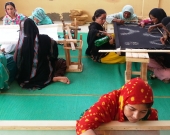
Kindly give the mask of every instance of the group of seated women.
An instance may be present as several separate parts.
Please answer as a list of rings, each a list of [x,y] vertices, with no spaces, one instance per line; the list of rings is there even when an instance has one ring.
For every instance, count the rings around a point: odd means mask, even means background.
[[[18,44],[15,51],[15,61],[17,66],[18,72],[17,79],[20,85],[21,86],[27,88],[43,88],[52,81],[60,81],[69,84],[70,82],[68,78],[64,76],[64,72],[61,74],[55,74],[56,65],[57,65],[58,58],[53,58],[51,62],[51,56],[55,56],[53,53],[57,54],[55,49],[56,43],[50,37],[46,38],[40,38],[43,37],[39,33],[36,25],[51,24],[53,23],[51,19],[47,16],[42,8],[36,8],[28,18],[21,14],[18,14],[15,5],[11,2],[7,2],[5,5],[6,14],[3,19],[3,25],[19,24],[21,29]],[[116,53],[112,52],[106,53],[99,53],[99,50],[115,49],[115,44],[114,37],[106,32],[103,26],[105,22],[110,23],[115,22],[119,24],[134,22],[138,23],[141,27],[145,27],[148,23],[152,24],[148,30],[149,32],[153,29],[157,27],[163,27],[165,36],[160,38],[161,44],[166,44],[168,40],[169,36],[168,27],[167,26],[169,22],[169,17],[167,17],[166,12],[161,8],[156,8],[152,9],[149,13],[149,18],[144,20],[139,21],[137,16],[134,12],[132,5],[127,5],[123,7],[121,12],[108,15],[104,9],[97,9],[94,13],[92,19],[92,23],[90,23],[89,28],[87,39],[88,46],[86,50],[86,54],[90,56],[93,61],[104,63],[112,63],[110,64],[119,63],[125,63],[125,56],[121,56]],[[166,82],[170,82],[170,63],[168,58],[169,54],[165,53],[150,53],[150,61],[148,65],[149,70],[153,71],[152,78],[155,77]],[[48,40],[48,46],[50,45],[54,50],[45,48],[44,56],[40,57],[42,52],[39,52],[42,44]],[[101,45],[95,45],[95,41],[104,38],[105,40]],[[48,69],[50,72],[46,72],[46,79],[44,76],[44,80],[40,79],[45,75],[44,71]],[[22,52],[26,51],[23,46],[27,46],[27,50],[29,48],[30,52],[24,53]],[[36,30],[31,31],[30,27]],[[48,65],[47,67],[43,66],[43,64]],[[60,63],[65,64],[65,61]],[[44,42],[40,41],[46,39]],[[29,54],[28,57],[24,55]],[[107,41],[105,37],[108,37]],[[66,64],[64,70],[66,70]],[[40,62],[42,59],[42,63]],[[23,67],[27,67],[26,69]],[[45,47],[45,45],[42,46]]]
[[[167,17],[166,12],[161,8],[153,8],[149,13],[149,17],[148,19],[140,20],[138,18],[134,11],[133,7],[131,5],[127,5],[125,6],[124,6],[121,12],[109,15],[107,15],[106,11],[103,9],[97,9],[94,13],[93,17],[92,18],[93,22],[89,24],[89,30],[88,34],[87,39],[88,46],[86,50],[86,55],[90,56],[92,59],[94,61],[102,63],[107,63],[111,64],[118,63],[124,63],[125,61],[125,56],[121,56],[114,52],[110,52],[102,53],[98,51],[100,50],[104,50],[115,49],[115,46],[114,37],[109,34],[105,31],[104,24],[105,22],[110,23],[116,22],[117,24],[121,25],[125,23],[127,23],[136,22],[139,26],[140,27],[145,27],[145,25],[150,24],[148,31],[149,32],[158,27],[163,29],[164,31],[164,36],[160,38],[160,40],[163,45],[167,43],[170,43],[168,39],[169,39],[170,35],[169,34],[168,23],[170,23],[169,17]],[[152,71],[154,71],[150,78],[155,78],[156,77],[161,80],[165,82],[170,82],[170,59],[169,61],[170,54],[166,53],[149,53],[150,61],[148,65],[148,69]],[[97,41],[101,40],[101,44],[96,44],[96,40]],[[107,36],[109,38],[104,38]]]
[[[21,87],[31,89],[40,89],[46,86],[52,82],[56,82],[59,81],[68,84],[70,83],[69,79],[64,76],[66,69],[66,62],[64,59],[58,58],[58,49],[56,41],[52,40],[48,35],[41,35],[36,25],[48,24],[52,24],[52,20],[47,16],[42,8],[36,8],[29,18],[17,13],[15,6],[12,2],[7,2],[5,5],[6,14],[3,20],[3,25],[19,24],[20,30],[19,38],[14,55],[14,60],[18,69],[16,78]],[[101,124],[109,122],[113,120],[117,120],[121,122],[125,121],[136,122],[142,120],[158,120],[157,109],[151,108],[153,104],[153,93],[151,87],[145,82],[139,78],[133,79],[118,90],[112,91],[102,96],[96,103],[83,113],[82,117],[77,121],[76,128],[77,135],[95,135],[94,129],[101,125]],[[106,11],[102,9],[96,10],[92,18],[93,22],[90,24],[87,39],[88,46],[85,53],[90,56],[94,61],[104,63],[124,63],[126,58],[115,53],[99,53],[98,50],[103,49],[115,49],[114,37],[106,32],[103,27],[106,20],[109,23],[115,22],[120,24],[129,23],[132,21],[137,21],[142,28],[148,23],[154,24],[147,30],[150,31],[156,27],[163,27],[165,36],[160,38],[162,44],[166,44],[167,41],[170,35],[170,17],[167,16],[163,9],[157,8],[152,9],[149,14],[149,19],[143,20],[139,22],[138,18],[134,13],[133,7],[130,5],[126,5],[121,12],[110,15],[107,16]],[[148,65],[149,69],[153,71],[155,76],[162,80],[170,80],[170,63],[167,58],[168,54],[155,53],[155,55],[151,54],[151,60]],[[103,44],[96,46],[95,41],[104,37],[108,35],[107,41],[104,41]]]
[[[7,2],[5,5],[5,12],[6,14],[3,19],[3,25],[10,25],[19,24],[21,20],[22,20],[27,16],[25,16],[22,14],[20,14],[18,13],[14,3],[12,2]],[[46,14],[43,8],[39,7],[35,9],[34,9],[31,16],[27,17],[31,19],[38,25],[53,24],[53,22]]]
[[[7,60],[7,62],[5,62],[5,68],[8,68],[8,71],[9,71],[8,65],[12,62],[13,64],[13,69],[11,69],[11,71],[10,75],[16,76],[16,79],[18,83],[22,88],[33,89],[41,89],[46,86],[52,82],[62,82],[68,84],[70,83],[70,80],[65,76],[64,75],[66,71],[66,62],[63,58],[58,58],[58,47],[56,42],[47,35],[45,35],[39,34],[39,31],[37,25],[51,24],[53,23],[51,19],[46,15],[44,10],[41,8],[37,8],[33,11],[32,15],[28,18],[21,14],[18,14],[15,6],[13,2],[8,2],[5,4],[5,8],[6,14],[3,19],[3,24],[6,25],[19,25],[20,28],[19,39],[15,49],[14,56],[10,54],[10,58],[12,58],[13,59],[8,62],[9,58],[9,54],[5,54],[5,50],[3,50]],[[5,76],[3,80],[5,84],[11,76],[8,76],[8,72],[5,72],[4,71],[6,78]],[[13,81],[15,78],[14,76]]]

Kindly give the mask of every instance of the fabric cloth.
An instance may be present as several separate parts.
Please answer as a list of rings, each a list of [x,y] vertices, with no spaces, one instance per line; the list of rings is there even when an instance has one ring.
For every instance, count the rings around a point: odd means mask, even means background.
[[[12,54],[5,54],[5,57],[7,61],[7,66],[6,64],[9,74],[9,81],[8,79],[9,84],[13,82],[16,78],[17,72],[17,67]]]
[[[125,62],[125,57],[123,56],[119,56],[115,53],[112,53],[112,55],[109,55],[105,60],[104,58],[110,53],[101,53],[97,52],[100,50],[104,50],[115,49],[115,45],[111,45],[109,44],[111,43],[107,42],[100,46],[95,46],[95,43],[94,42],[99,39],[103,38],[104,36],[99,35],[99,31],[104,31],[104,28],[99,24],[95,22],[92,22],[89,27],[89,30],[87,38],[88,48],[87,46],[86,53],[87,55],[91,56],[92,59],[97,62],[108,63],[121,63]],[[108,58],[109,56],[109,60],[108,62]]]
[[[113,14],[107,15],[106,20],[108,23],[111,23],[113,19],[120,19],[125,21],[125,23],[130,23],[131,20],[136,20],[137,22],[138,19],[136,14],[134,14],[134,10],[132,6],[131,5],[127,5],[123,7],[122,12],[117,13]],[[124,18],[123,14],[124,14],[125,11],[127,11],[131,13],[131,16],[128,18]]]
[[[7,61],[4,55],[4,54],[1,53],[0,56],[0,91],[3,89],[8,89],[9,87],[8,83],[9,77],[9,73],[7,69]]]
[[[99,100],[85,112],[83,116],[77,121],[76,125],[76,129],[77,135],[81,134],[89,129],[94,129],[100,126],[101,124],[111,122],[109,121],[117,120],[121,122],[126,121],[126,119],[124,115],[124,106],[128,104],[133,104],[131,105],[146,103],[153,103],[153,95],[151,87],[149,85],[139,78],[135,78],[131,80],[118,90],[115,90],[101,96]],[[157,112],[158,111],[154,109],[152,107],[150,111],[147,111],[150,113],[146,118],[141,120],[158,120]]]
[[[34,20],[34,17],[38,19],[39,21],[40,22],[36,25],[42,25],[53,24],[52,20],[47,16],[43,8],[37,7],[39,8],[37,8],[33,11],[31,16],[28,18],[32,18],[30,19]]]
[[[3,25],[15,25],[20,23],[20,21],[21,21],[26,17],[24,15],[20,14],[19,15],[16,11],[15,14],[16,18],[12,19],[8,14],[7,11],[6,14],[3,18]]]
[[[51,82],[54,75],[56,71],[56,66],[55,64],[58,59],[58,49],[57,44],[56,42],[51,40],[51,38],[47,35],[39,35],[39,31],[37,27],[34,22],[30,19],[29,18],[21,22],[20,27],[20,35],[17,47],[14,56],[14,60],[15,60],[17,64],[18,70],[17,80],[20,86],[24,88],[34,89],[38,88],[40,89],[46,86]],[[61,68],[62,72],[66,73],[65,72],[66,68]]]

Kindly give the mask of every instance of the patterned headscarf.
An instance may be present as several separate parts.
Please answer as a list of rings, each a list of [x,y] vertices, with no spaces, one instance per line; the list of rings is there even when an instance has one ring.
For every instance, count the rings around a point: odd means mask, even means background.
[[[40,22],[46,18],[46,16],[45,12],[43,8],[37,7],[39,8],[37,8],[32,12],[32,16],[38,19]]]
[[[5,12],[6,14],[3,19],[4,23],[4,25],[12,25],[19,24],[22,19],[24,19],[24,16],[22,14],[18,14],[16,9],[14,7],[15,11],[14,13],[16,17],[17,18],[12,19],[14,18],[11,18],[11,17],[7,12],[5,8]]]
[[[153,103],[153,95],[151,87],[141,79],[140,78],[136,78],[129,81],[129,82],[124,85],[120,90],[119,88],[120,93],[119,100],[119,121],[124,121],[124,106],[128,104],[133,104],[131,105],[138,104]]]
[[[152,90],[149,85],[139,78],[134,78],[127,83],[121,88],[119,90],[115,90],[101,96],[99,100],[85,112],[83,116],[77,121],[76,128],[77,135],[81,134],[89,129],[95,129],[104,123],[107,123],[114,120],[122,121],[126,121],[124,114],[124,106],[128,104],[133,104],[131,105],[138,104],[145,104],[150,103],[152,106],[153,102],[153,95]],[[158,119],[157,115],[157,111],[155,109],[151,108],[149,116],[146,116],[146,120],[156,120]]]

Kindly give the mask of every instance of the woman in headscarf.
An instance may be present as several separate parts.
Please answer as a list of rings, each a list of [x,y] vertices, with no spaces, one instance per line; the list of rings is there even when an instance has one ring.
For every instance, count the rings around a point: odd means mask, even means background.
[[[94,14],[92,18],[93,22],[90,24],[87,39],[88,46],[86,50],[86,54],[90,56],[92,59],[94,61],[102,63],[123,63],[125,62],[125,58],[124,56],[120,56],[114,52],[106,53],[97,52],[100,50],[104,50],[115,49],[114,38],[110,34],[106,33],[104,28],[103,26],[106,20],[106,11],[102,9],[97,9]],[[99,45],[96,45],[96,41],[98,41]]]
[[[13,55],[8,53],[14,52],[16,44],[1,44],[1,48],[2,50],[0,51],[4,52],[7,62],[6,66],[3,67],[7,67],[8,72],[6,73],[9,73],[8,82],[9,83],[10,83],[14,80],[15,80],[17,69],[16,70],[16,65],[13,59]],[[3,25],[19,25],[19,24],[25,17],[24,15],[17,13],[17,10],[14,3],[12,2],[6,2],[5,5],[5,12],[6,14],[3,18]]]
[[[22,20],[26,17],[24,15],[20,14],[18,14],[14,3],[12,2],[9,2],[5,3],[5,12],[6,14],[3,19],[3,25],[14,25],[19,24],[21,20]]]
[[[123,7],[122,12],[117,13],[113,14],[107,16],[106,19],[107,23],[110,23],[115,22],[119,24],[121,24],[133,22],[138,22],[138,18],[137,17],[135,13],[134,15],[134,10],[132,6],[131,5],[127,5]]]
[[[164,44],[170,44],[170,17],[165,17],[162,21],[161,23],[164,30],[163,35],[164,36],[160,38],[160,39],[162,43],[162,44],[166,45]]]
[[[38,25],[44,25],[53,24],[52,20],[47,16],[43,8],[39,7],[37,8],[33,11],[31,16],[28,18],[30,18]]]
[[[20,86],[24,88],[35,89],[40,89],[46,86],[51,82],[55,82],[59,81],[64,83],[69,84],[70,82],[68,78],[64,76],[66,69],[66,63],[64,59],[62,59],[58,58],[58,50],[57,43],[51,39],[48,35],[40,35],[37,27],[35,23],[31,19],[27,18],[27,19],[21,22],[20,25],[20,34],[18,44],[16,48],[14,56],[14,61],[15,59],[18,69],[18,73],[17,80]]]
[[[77,122],[76,125],[76,129],[77,135],[95,135],[94,130],[95,129],[101,125],[105,123],[108,123],[115,120],[122,122],[124,121],[128,121],[133,123],[144,120],[158,120],[157,110],[150,107],[153,105],[153,95],[151,87],[149,85],[139,78],[135,78],[131,80],[118,90],[113,90],[112,92],[105,94],[102,96],[100,98],[95,104],[91,106]]]
[[[151,73],[151,78],[157,78],[166,83],[170,83],[170,54],[168,53],[152,53],[154,54],[150,55],[150,60],[148,65],[148,69],[152,71],[153,73],[152,75]],[[166,44],[170,44],[169,41],[170,43],[170,17],[165,17],[162,21],[161,23],[163,27],[164,31],[163,33],[163,37],[160,38],[161,41],[163,45]]]
[[[143,27],[147,24],[151,24],[153,25],[149,27],[148,30],[149,32],[155,28],[157,27],[161,27],[161,22],[163,18],[167,17],[166,12],[161,8],[153,8],[149,13],[149,19],[145,19],[140,22],[139,25],[141,25]]]

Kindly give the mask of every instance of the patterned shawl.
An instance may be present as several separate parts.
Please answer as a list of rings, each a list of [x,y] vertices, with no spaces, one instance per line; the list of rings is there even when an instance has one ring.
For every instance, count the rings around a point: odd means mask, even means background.
[[[21,23],[19,22],[25,18],[25,16],[21,14],[18,14],[16,10],[15,9],[15,14],[16,18],[12,19],[8,14],[6,10],[5,12],[6,14],[3,19],[3,25],[15,25]]]
[[[34,17],[38,19],[39,21],[40,22],[36,25],[44,25],[49,24],[53,24],[52,20],[47,16],[43,8],[37,7],[39,8],[37,8],[33,11],[31,16],[28,18],[31,18],[33,21]]]
[[[124,106],[128,104],[138,104],[153,103],[153,95],[152,90],[149,85],[139,78],[134,78],[127,83],[121,88],[119,90],[115,90],[102,96],[101,97],[98,102],[97,102],[87,110],[81,118],[77,121],[76,128],[77,135],[79,135],[89,129],[94,129],[100,126],[101,124],[111,122],[109,121],[117,120],[122,122],[126,120],[125,116],[124,115]],[[156,120],[158,119],[157,115],[157,111],[154,109],[152,107],[150,111],[147,111],[151,114],[147,114],[146,120]]]

